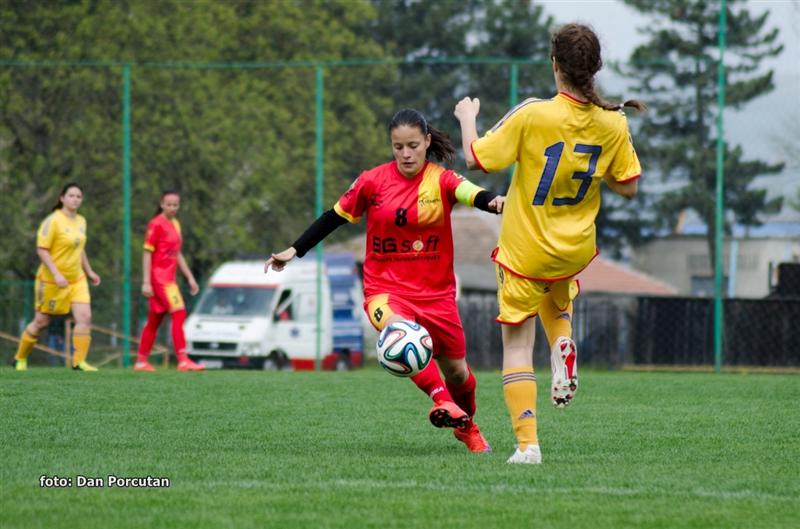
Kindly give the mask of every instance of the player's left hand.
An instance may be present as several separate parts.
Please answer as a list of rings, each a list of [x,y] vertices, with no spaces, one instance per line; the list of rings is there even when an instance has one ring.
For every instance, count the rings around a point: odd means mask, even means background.
[[[476,98],[465,97],[456,104],[454,111],[454,115],[459,121],[466,120],[475,120],[480,110],[480,100]]]
[[[196,281],[193,278],[189,280],[190,295],[194,296],[198,294],[200,289]]]
[[[98,286],[101,284],[101,280],[100,276],[93,271],[87,273],[87,275],[90,280],[92,285],[94,286]]]
[[[506,197],[504,196],[498,195],[488,203],[488,207],[493,210],[497,214],[502,214]]]

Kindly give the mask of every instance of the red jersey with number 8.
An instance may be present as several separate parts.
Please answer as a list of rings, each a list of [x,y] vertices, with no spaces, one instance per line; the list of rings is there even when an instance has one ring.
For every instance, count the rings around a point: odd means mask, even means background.
[[[143,247],[152,254],[151,280],[154,286],[158,285],[163,286],[171,283],[175,283],[176,279],[177,260],[181,250],[182,243],[181,228],[177,219],[170,220],[160,213],[152,219],[148,224]]]
[[[388,292],[411,299],[421,299],[455,294],[455,281],[453,269],[453,245],[450,214],[456,200],[456,188],[466,181],[461,176],[432,162],[426,162],[420,172],[412,178],[404,177],[397,168],[396,161],[392,161],[362,173],[334,206],[335,212],[352,223],[357,223],[363,215],[367,216],[366,246],[363,275],[365,297]]]

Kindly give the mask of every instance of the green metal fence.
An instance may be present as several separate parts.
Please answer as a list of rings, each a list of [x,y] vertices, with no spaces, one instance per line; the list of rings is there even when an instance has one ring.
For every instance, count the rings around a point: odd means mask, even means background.
[[[298,114],[295,108],[285,110],[294,119],[313,121],[314,198],[312,211],[317,217],[330,199],[342,190],[341,180],[356,175],[334,175],[336,184],[332,185],[331,175],[326,173],[326,152],[338,152],[337,136],[331,137],[329,131],[345,134],[336,122],[326,121],[325,105],[338,104],[353,94],[339,91],[343,78],[351,79],[369,75],[376,68],[394,68],[398,66],[449,69],[456,76],[459,68],[484,69],[496,78],[508,80],[507,102],[493,102],[500,108],[513,106],[521,99],[520,80],[533,78],[551,67],[548,59],[470,58],[449,58],[437,60],[358,60],[239,63],[126,62],[110,61],[27,61],[1,60],[0,66],[4,71],[25,69],[62,76],[65,69],[81,72],[102,70],[106,73],[105,79],[93,83],[117,82],[118,109],[109,108],[108,117],[118,119],[117,126],[121,139],[118,158],[118,173],[109,175],[109,188],[119,189],[120,227],[118,233],[103,227],[105,237],[116,237],[123,251],[113,259],[112,278],[95,291],[95,314],[118,314],[115,324],[124,336],[118,345],[123,352],[123,365],[130,365],[130,344],[127,337],[138,332],[137,317],[141,318],[141,304],[137,302],[133,261],[138,239],[134,234],[133,196],[139,193],[133,178],[136,154],[131,148],[137,125],[149,127],[147,112],[157,112],[158,101],[137,101],[137,84],[155,84],[165,75],[185,78],[190,82],[201,82],[204,75],[250,75],[255,80],[280,72],[293,78],[298,88],[297,98],[308,102],[305,113]],[[718,371],[722,363],[723,234],[724,144],[725,66],[718,59],[718,91],[716,181],[716,259],[714,266],[714,365]],[[8,289],[3,304],[3,327],[10,332],[19,332],[19,323],[31,316],[30,283],[0,283],[0,289]],[[719,58],[725,49],[725,9],[721,9],[720,19]],[[102,304],[105,298],[114,301],[107,307]],[[205,105],[214,102],[204,101],[188,104]],[[500,116],[488,115],[481,119],[495,119]],[[224,204],[225,208],[234,208],[236,204]],[[321,260],[321,246],[316,255]],[[446,115],[452,110],[443,110],[441,114]],[[375,135],[385,134],[376,129]]]

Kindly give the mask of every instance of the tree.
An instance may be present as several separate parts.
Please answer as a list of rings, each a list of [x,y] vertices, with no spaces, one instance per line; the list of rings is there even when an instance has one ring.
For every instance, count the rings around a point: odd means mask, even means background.
[[[154,212],[161,189],[177,188],[184,197],[181,217],[185,225],[184,250],[200,280],[216,265],[235,256],[259,254],[288,245],[314,215],[315,135],[314,108],[315,77],[313,67],[239,69],[159,66],[165,62],[272,62],[381,57],[381,48],[363,35],[375,12],[367,3],[304,1],[285,3],[279,10],[267,2],[241,0],[234,2],[119,2],[87,1],[57,3],[6,2],[0,8],[0,57],[19,60],[132,61],[132,158],[133,280],[138,280],[143,228]],[[10,277],[29,278],[36,262],[33,231],[66,181],[78,180],[87,192],[83,212],[89,221],[89,254],[96,269],[111,283],[122,274],[121,67],[84,65],[65,67],[0,67],[0,220],[14,231],[0,250],[0,266]],[[385,98],[360,98],[358,93],[380,93],[381,73],[371,70],[356,75],[335,75],[326,68],[325,131],[326,206],[347,187],[358,171],[371,163],[386,141],[374,132],[385,125],[375,116],[388,112]]]
[[[671,191],[665,192],[656,205],[657,220],[667,227],[674,227],[680,210],[693,209],[706,223],[710,257],[714,263],[715,188],[716,172],[717,65],[719,2],[687,0],[624,0],[628,5],[654,18],[642,30],[650,39],[634,50],[630,61],[632,65],[627,74],[638,81],[640,93],[645,94],[650,108],[636,134],[639,150],[645,165],[656,167],[664,180],[675,184]],[[773,89],[772,71],[758,72],[762,59],[778,55],[784,47],[778,43],[778,29],[767,29],[768,10],[756,17],[740,5],[740,0],[727,0],[727,28],[725,105],[737,109],[753,99]],[[756,176],[780,173],[784,164],[772,164],[759,160],[745,160],[740,146],[726,144],[724,170],[725,177],[724,204],[734,221],[747,226],[758,226],[762,214],[777,212],[782,204],[780,198],[767,200],[765,190],[753,189],[751,184]]]
[[[468,94],[482,99],[480,123],[483,129],[490,127],[509,109],[510,69],[509,64],[446,64],[447,60],[462,58],[478,60],[485,58],[539,59],[547,63],[549,50],[549,29],[553,22],[544,12],[542,7],[518,0],[421,2],[413,0],[372,0],[377,16],[372,28],[373,39],[383,44],[386,55],[409,61],[429,61],[425,64],[411,63],[399,65],[396,76],[388,87],[388,93],[397,108],[410,106],[419,110],[437,127],[449,134],[458,143],[459,128],[452,112],[458,99]],[[526,65],[520,67],[518,88],[520,100],[533,96],[545,97],[553,93],[552,74],[548,64],[543,67]],[[475,174],[473,178],[488,187],[501,191],[506,189],[506,179]]]

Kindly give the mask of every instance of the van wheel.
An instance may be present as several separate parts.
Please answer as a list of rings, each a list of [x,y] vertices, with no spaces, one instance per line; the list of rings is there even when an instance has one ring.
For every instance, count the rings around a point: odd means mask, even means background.
[[[262,369],[267,370],[281,370],[285,369],[290,365],[289,360],[286,354],[282,351],[272,351],[267,358],[265,358],[262,364]]]

